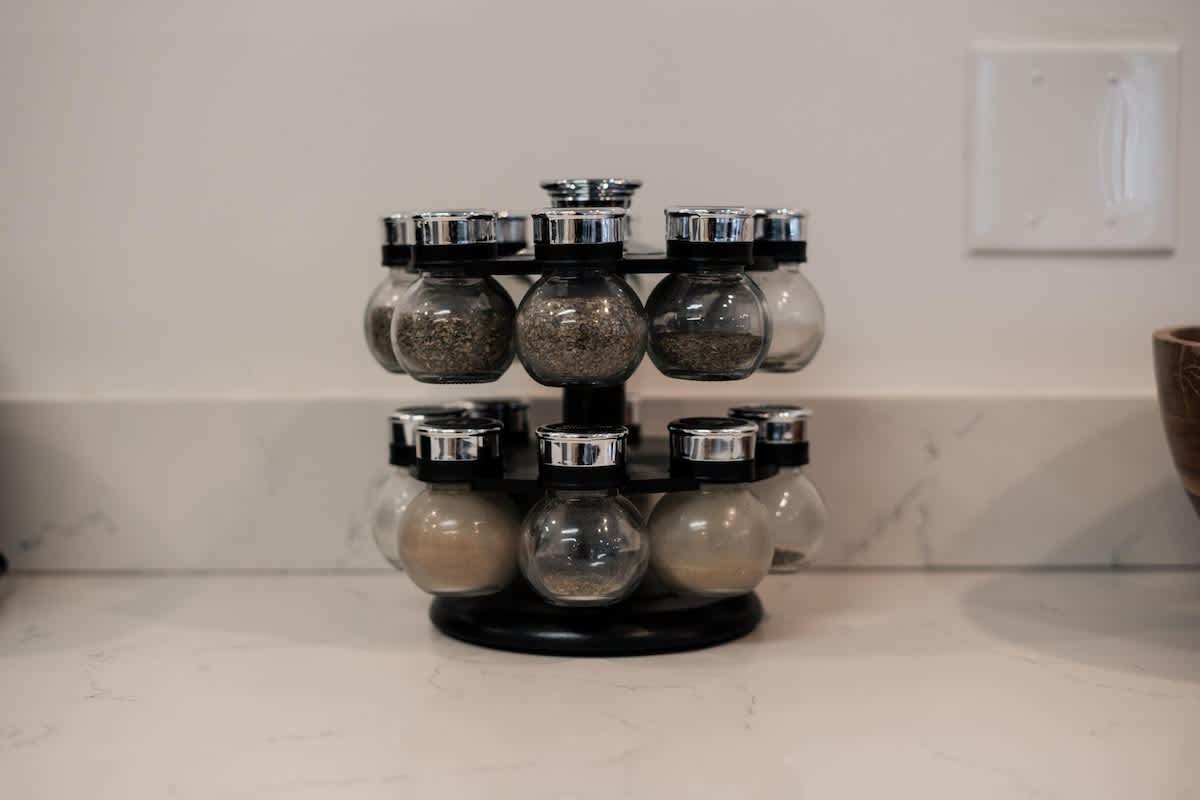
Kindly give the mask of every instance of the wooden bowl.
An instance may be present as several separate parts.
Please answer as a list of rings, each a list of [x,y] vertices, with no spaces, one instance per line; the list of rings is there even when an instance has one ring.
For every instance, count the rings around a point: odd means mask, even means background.
[[[1155,369],[1160,410],[1169,445],[1175,464],[1197,513],[1200,514],[1200,324],[1162,329],[1154,333],[1153,340]]]

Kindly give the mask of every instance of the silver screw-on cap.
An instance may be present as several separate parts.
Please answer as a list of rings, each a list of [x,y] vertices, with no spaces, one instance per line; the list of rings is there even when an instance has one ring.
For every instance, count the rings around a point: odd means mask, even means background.
[[[444,461],[457,462],[496,459],[500,458],[500,436],[503,426],[498,420],[479,417],[460,417],[425,422],[419,426],[417,432],[419,458],[428,461]]]
[[[619,243],[624,240],[623,223],[626,212],[623,208],[612,207],[590,208],[575,207],[569,208],[539,209],[532,214],[534,243],[540,245],[597,244]]]
[[[751,242],[753,233],[752,215],[748,208],[729,206],[680,206],[667,208],[665,214],[667,240],[706,243]]]
[[[672,458],[690,461],[715,462],[748,461],[754,458],[758,427],[755,423],[723,417],[694,417],[674,420],[668,426]]]
[[[775,404],[753,404],[729,408],[730,417],[756,422],[758,428],[758,440],[764,444],[794,444],[806,441],[806,423],[812,412],[808,409],[797,405]]]
[[[496,212],[485,210],[439,210],[419,212],[412,215],[414,230],[414,242],[418,245],[456,245],[496,242]]]
[[[788,208],[766,208],[754,210],[754,239],[775,242],[806,242],[808,226],[807,212]]]
[[[383,244],[388,245],[411,245],[412,237],[411,233],[412,227],[412,220],[410,215],[401,213],[386,216],[381,219],[383,230]]]
[[[466,409],[452,404],[429,404],[408,406],[397,408],[390,416],[393,444],[412,447],[416,445],[418,427],[427,422],[462,417],[466,415]]]
[[[539,185],[550,194],[552,205],[556,207],[612,207],[629,208],[633,194],[642,184],[641,180],[616,178],[567,178],[544,181]]]
[[[537,428],[538,447],[541,463],[549,466],[586,468],[623,466],[625,462],[625,448],[628,429],[623,426],[594,426],[567,424],[553,424]]]
[[[527,227],[529,219],[526,215],[513,213],[505,211],[499,211],[496,216],[496,241],[500,243],[517,244],[524,244],[527,240]]]
[[[503,423],[506,439],[511,435],[527,435],[528,429],[528,412],[531,404],[526,400],[518,398],[486,398],[484,399],[471,399],[460,401],[456,403],[473,415],[498,420]]]

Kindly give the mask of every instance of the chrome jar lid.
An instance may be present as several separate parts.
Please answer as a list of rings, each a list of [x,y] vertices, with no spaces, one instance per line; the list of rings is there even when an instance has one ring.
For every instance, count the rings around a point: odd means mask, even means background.
[[[807,242],[808,224],[807,212],[789,208],[763,208],[754,210],[754,240],[777,242]]]
[[[488,210],[434,210],[414,213],[412,217],[414,230],[414,244],[420,246],[464,245],[496,242],[496,213]]]
[[[581,425],[559,423],[540,427],[537,431],[539,455],[539,474],[542,484],[550,488],[613,489],[620,487],[626,479],[626,444],[628,428],[617,425]]]
[[[464,417],[467,411],[460,406],[453,404],[429,404],[408,406],[397,408],[390,416],[393,445],[416,447],[418,428],[424,423],[439,420]]]
[[[625,209],[617,207],[597,207],[593,208],[575,207],[537,209],[532,215],[534,243],[539,246],[620,244],[624,239],[624,225]]]
[[[537,434],[540,463],[553,467],[580,468],[624,467],[625,463],[625,445],[629,430],[624,426],[596,426],[559,423],[538,427]]]
[[[542,189],[548,192],[554,207],[613,207],[626,208],[630,206],[633,193],[642,186],[641,180],[619,178],[566,178],[544,181],[540,184]]]
[[[728,206],[678,206],[665,209],[666,231],[666,241],[701,243],[738,243],[751,242],[753,238],[753,224],[750,210],[744,207]]]
[[[806,441],[806,422],[811,415],[811,411],[803,406],[783,404],[751,404],[728,409],[731,417],[755,422],[758,427],[758,440],[763,444],[792,444]]]
[[[750,461],[754,458],[758,427],[756,423],[723,417],[691,417],[674,420],[668,426],[672,459],[702,462]]]

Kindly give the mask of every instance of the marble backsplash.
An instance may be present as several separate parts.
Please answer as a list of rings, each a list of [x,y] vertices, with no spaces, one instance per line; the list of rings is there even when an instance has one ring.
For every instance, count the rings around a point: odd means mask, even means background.
[[[385,568],[365,527],[367,497],[386,473],[388,402],[373,400],[0,402],[0,548],[18,570],[313,569]],[[829,567],[1060,567],[1200,565],[1200,526],[1173,472],[1153,398],[920,398],[858,397],[813,400],[811,475],[826,496],[834,522],[819,564]],[[646,431],[662,430],[669,417],[722,412],[729,402],[648,400],[641,411]],[[534,422],[550,419],[555,403],[537,404]]]

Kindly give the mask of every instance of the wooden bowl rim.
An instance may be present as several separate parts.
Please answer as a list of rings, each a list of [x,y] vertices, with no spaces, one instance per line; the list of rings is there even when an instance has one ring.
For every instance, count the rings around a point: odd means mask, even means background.
[[[1160,341],[1167,342],[1190,348],[1200,349],[1200,323],[1187,325],[1178,325],[1160,329],[1154,332],[1154,339]]]

